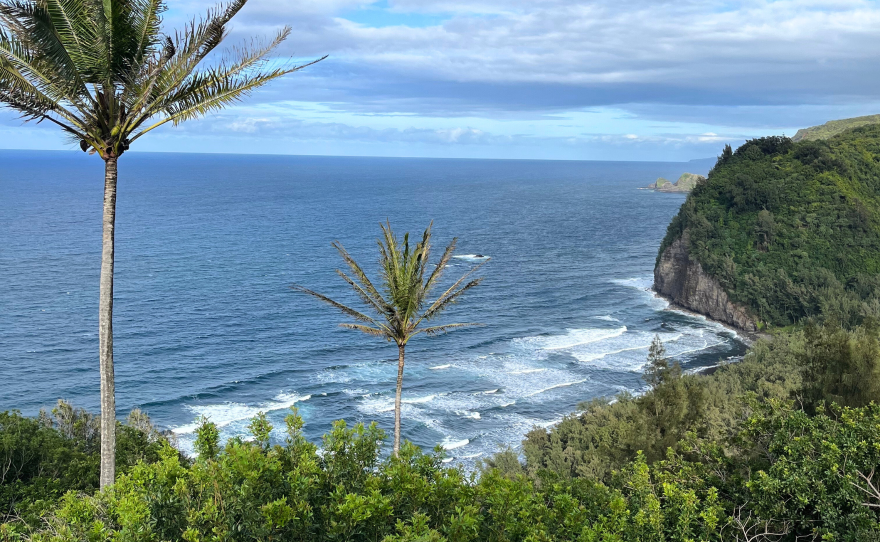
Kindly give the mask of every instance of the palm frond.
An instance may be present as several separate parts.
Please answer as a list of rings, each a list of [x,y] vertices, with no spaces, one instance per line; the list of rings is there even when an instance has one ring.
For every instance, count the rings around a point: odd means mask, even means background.
[[[387,314],[393,312],[393,308],[388,304],[375,287],[361,267],[351,256],[341,243],[336,241],[331,244],[338,252],[366,293],[370,299],[370,303],[377,307],[380,312]]]
[[[335,270],[339,276],[348,283],[364,303],[372,307],[381,316],[386,316],[388,313],[386,306],[377,302],[357,283],[350,277],[340,270]]]
[[[437,299],[423,314],[419,320],[420,323],[422,320],[429,321],[436,317],[441,312],[453,304],[457,303],[459,297],[469,290],[478,285],[484,280],[480,277],[471,281],[464,286]]]
[[[450,298],[455,299],[467,290],[479,284],[482,279],[476,279],[464,287],[459,288],[462,283],[488,262],[485,261],[475,266],[461,277],[430,305],[428,309],[423,314],[421,319],[430,320],[451,303],[449,302]]]
[[[84,131],[82,121],[73,113],[67,110],[51,97],[43,93],[41,89],[32,84],[30,79],[26,76],[12,63],[0,53],[0,92],[2,101],[23,115],[26,120],[48,120],[60,126],[69,133],[79,136]],[[0,35],[0,52],[2,52],[4,43]],[[54,119],[51,114],[58,115],[62,120]]]
[[[446,333],[454,329],[483,326],[485,324],[477,323],[456,323],[452,324],[448,324],[428,327],[418,329],[410,337],[414,336],[420,333],[430,336],[435,336]]]
[[[376,328],[363,325],[347,323],[340,323],[339,326],[345,328],[350,329],[357,330],[370,335],[382,337],[388,340],[392,340],[395,338],[389,334],[387,330],[383,328]]]
[[[258,88],[273,80],[302,69],[306,65],[290,68],[281,68],[244,76],[231,76],[217,72],[213,72],[196,76],[186,90],[176,96],[176,101],[164,104],[164,118],[141,130],[137,134],[130,138],[132,142],[149,132],[169,122],[175,125],[187,120],[201,117],[213,111],[220,110],[232,103],[238,102]]]
[[[161,14],[167,9],[162,0],[131,0],[136,7],[133,11],[132,25],[137,38],[137,43],[133,52],[132,64],[139,68],[144,61],[161,41],[160,37],[162,19]]]
[[[310,295],[336,308],[345,314],[357,320],[371,324],[378,327],[382,327],[382,325],[378,323],[372,318],[360,312],[319,293],[313,291],[297,284],[292,284],[291,288],[296,291]]]
[[[28,81],[31,86],[39,90],[41,94],[55,102],[78,104],[78,98],[71,93],[71,86],[67,78],[68,74],[65,69],[46,59],[44,55],[27,43],[17,39],[17,35],[11,36],[0,27],[0,54],[21,78]]]
[[[353,278],[340,270],[336,271],[355,291],[362,301],[384,318],[383,324],[371,319],[367,325],[355,324],[342,324],[345,327],[384,337],[403,345],[411,338],[421,333],[432,336],[456,329],[480,324],[460,323],[420,327],[423,322],[429,321],[446,308],[457,302],[462,295],[482,282],[482,277],[464,282],[486,262],[476,265],[430,305],[427,310],[420,314],[431,286],[437,281],[452,255],[457,241],[452,241],[426,281],[425,277],[430,253],[431,224],[424,232],[418,243],[413,247],[407,233],[401,240],[394,235],[388,220],[380,224],[383,236],[377,241],[380,257],[379,262],[385,296],[381,294],[346,250],[337,242],[332,243],[354,274]],[[301,286],[295,285],[294,289],[315,296],[354,317],[366,321],[367,316]]]
[[[60,126],[86,150],[91,146],[104,157],[118,157],[134,140],[166,123],[175,124],[213,112],[239,100],[270,81],[313,64],[269,64],[268,56],[291,32],[286,27],[264,45],[256,44],[232,49],[231,54],[207,67],[201,66],[226,36],[228,23],[243,7],[247,0],[233,0],[214,9],[176,33],[162,35],[162,14],[167,10],[164,0],[0,0],[0,100],[22,115],[25,120],[48,120]]]
[[[449,245],[445,249],[443,254],[425,283],[423,290],[425,296],[429,295],[432,289],[442,276],[446,267],[453,255],[457,244],[457,238],[453,238]]]

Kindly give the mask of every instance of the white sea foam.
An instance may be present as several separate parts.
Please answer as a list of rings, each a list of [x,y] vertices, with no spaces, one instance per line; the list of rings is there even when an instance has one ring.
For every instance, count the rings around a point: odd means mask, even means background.
[[[489,256],[474,254],[468,254],[466,255],[458,255],[454,256],[454,258],[466,261],[473,262],[483,262],[489,260],[490,258]]]
[[[587,381],[587,379],[583,379],[578,381],[559,383],[536,391],[528,394],[526,397],[529,397],[544,393],[551,390],[559,388],[567,387],[585,382]]]
[[[394,398],[377,394],[373,394],[364,397],[358,404],[359,410],[368,415],[374,415],[394,411]],[[413,414],[412,409],[432,401],[439,396],[445,395],[443,394],[434,394],[423,397],[407,398],[402,398],[402,408],[408,418]]]
[[[475,419],[477,420],[481,419],[480,413],[475,411],[463,411],[459,410],[454,413],[465,418]]]
[[[355,396],[364,396],[369,395],[369,390],[362,388],[346,388],[342,390],[346,395]]]
[[[452,437],[447,437],[439,444],[446,450],[451,450],[465,446],[470,443],[470,439],[452,440]]]
[[[603,316],[595,316],[592,318],[605,321],[617,322],[620,322],[620,320],[609,315],[605,315]]]
[[[440,365],[431,367],[428,369],[433,370],[440,370],[447,369],[451,367],[451,364],[443,364],[445,365]]]
[[[653,285],[653,277],[649,275],[639,277],[634,277],[623,279],[611,279],[610,282],[618,285],[647,291],[650,290]]]
[[[566,350],[576,347],[613,338],[621,335],[627,331],[626,325],[618,328],[600,328],[568,329],[565,335],[540,336],[528,337],[520,339],[514,339],[514,343],[522,346],[534,348],[545,351]]]
[[[413,404],[426,403],[431,401],[437,397],[436,393],[428,396],[409,399],[401,399],[401,402],[407,404]]]
[[[570,353],[578,360],[585,363],[594,362],[609,356],[615,356],[612,362],[625,361],[625,366],[632,366],[628,359],[623,359],[618,355],[643,350],[647,351],[655,334],[648,332],[630,332],[626,334],[598,344],[594,344],[572,349]],[[682,333],[660,333],[661,339],[664,343],[672,343],[682,338]],[[636,357],[644,362],[645,355],[640,354]]]
[[[647,275],[647,276],[623,279],[613,279],[609,282],[622,286],[639,290],[645,293],[645,298],[652,307],[658,310],[663,310],[669,306],[669,302],[656,294],[652,289],[653,285],[653,276]]]
[[[508,374],[528,374],[540,372],[543,372],[547,370],[546,368],[536,368],[532,369],[528,369],[513,371]]]
[[[455,458],[457,459],[464,460],[473,459],[482,456],[483,454],[482,452],[478,452],[473,454],[463,456],[459,456]]]
[[[289,408],[297,403],[309,400],[311,395],[302,396],[291,393],[280,393],[271,401],[255,406],[240,403],[228,402],[222,404],[206,405],[187,405],[186,409],[196,414],[196,419],[204,416],[219,427],[224,427],[232,423],[253,418],[260,412],[266,413]],[[181,426],[171,429],[177,435],[192,433],[199,427],[198,421]]]

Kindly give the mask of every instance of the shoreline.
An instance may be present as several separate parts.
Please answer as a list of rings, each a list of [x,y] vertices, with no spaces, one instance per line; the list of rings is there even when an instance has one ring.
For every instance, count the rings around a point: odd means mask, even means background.
[[[771,338],[768,334],[740,329],[723,322],[714,319],[704,314],[699,313],[686,308],[676,303],[668,297],[656,291],[653,287],[646,289],[656,297],[664,300],[668,302],[668,306],[662,310],[681,313],[689,316],[702,318],[710,322],[717,324],[734,333],[736,339],[743,343],[748,349],[758,340]],[[719,362],[718,364],[694,370],[692,374],[703,375],[707,376],[715,373],[720,368],[726,365],[740,362],[744,356],[733,356]]]

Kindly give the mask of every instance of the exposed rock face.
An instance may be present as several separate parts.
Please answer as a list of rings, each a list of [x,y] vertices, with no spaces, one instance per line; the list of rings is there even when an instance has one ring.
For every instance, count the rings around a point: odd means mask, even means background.
[[[757,325],[747,309],[730,301],[727,295],[716,280],[704,272],[699,262],[690,258],[688,251],[688,233],[686,232],[663,252],[654,272],[654,288],[657,293],[668,298],[671,302],[684,308],[745,331],[757,331]]]

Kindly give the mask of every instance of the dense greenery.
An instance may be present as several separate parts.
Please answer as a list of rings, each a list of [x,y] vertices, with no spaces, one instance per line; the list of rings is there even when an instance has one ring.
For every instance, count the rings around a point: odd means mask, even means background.
[[[524,468],[517,461],[469,475],[457,468],[443,467],[441,449],[429,454],[406,442],[397,457],[380,455],[384,433],[374,425],[349,427],[338,421],[318,447],[302,438],[302,421],[294,412],[287,418],[285,444],[270,444],[272,428],[263,414],[251,421],[252,439],[233,439],[221,446],[216,426],[204,420],[195,443],[199,456],[190,463],[163,440],[158,455],[125,470],[112,487],[100,492],[72,491],[58,500],[57,506],[34,530],[19,521],[0,528],[0,537],[47,542],[201,540],[250,541],[347,540],[397,542],[578,540],[583,541],[788,540],[813,539],[863,541],[880,537],[880,519],[871,504],[878,503],[872,471],[880,462],[880,406],[826,407],[817,402],[813,416],[780,399],[759,400],[803,387],[796,379],[780,380],[788,357],[801,355],[810,340],[803,335],[786,343],[763,344],[745,364],[726,367],[715,376],[675,378],[678,369],[660,356],[651,361],[659,371],[655,388],[638,407],[655,413],[664,386],[691,379],[689,386],[732,387],[750,382],[764,360],[775,365],[737,406],[735,424],[719,419],[716,425],[731,428],[727,436],[714,439],[689,430],[667,453],[652,459],[637,451],[600,477],[551,464],[536,469],[531,458]],[[816,332],[832,342],[834,332]]]
[[[92,416],[64,405],[33,420],[9,412],[0,417],[0,442],[5,468],[0,491],[8,524],[0,528],[0,540],[70,541],[265,540],[474,541],[578,540],[589,541],[772,540],[826,539],[859,541],[880,538],[880,516],[871,505],[880,503],[873,474],[880,461],[880,407],[871,403],[880,380],[880,338],[875,327],[842,328],[810,325],[755,344],[742,362],[724,365],[711,375],[683,375],[678,364],[666,358],[659,340],[652,345],[645,377],[650,389],[643,396],[621,396],[614,402],[593,401],[551,430],[535,429],[524,443],[525,463],[513,452],[499,453],[474,475],[443,465],[441,449],[427,455],[407,442],[397,457],[382,454],[383,432],[374,426],[335,424],[319,447],[302,438],[302,421],[294,412],[287,419],[285,444],[272,443],[273,429],[262,414],[251,422],[252,438],[219,442],[217,428],[205,419],[199,430],[194,461],[183,457],[137,413],[120,430],[120,476],[112,487],[98,492],[97,423]]]
[[[26,418],[15,412],[0,412],[0,523],[18,518],[28,523],[36,524],[42,514],[54,507],[58,499],[69,490],[91,492],[99,486],[100,440],[99,421],[96,417],[81,409],[76,409],[62,400],[50,413],[42,412],[38,418]],[[117,470],[125,471],[141,461],[155,462],[166,438],[155,429],[145,415],[138,411],[132,411],[125,424],[117,424]]]
[[[715,276],[734,301],[747,305],[761,323],[779,326],[794,324],[806,317],[817,317],[849,327],[880,316],[880,126],[874,125],[854,129],[827,140],[794,142],[781,136],[750,140],[734,152],[726,149],[704,183],[697,185],[669,227],[660,251],[687,232],[690,252],[710,275]]]
[[[802,389],[805,341],[803,333],[780,334],[773,342],[761,341],[754,346],[742,362],[724,365],[711,375],[682,375],[677,365],[662,367],[649,393],[639,396],[624,394],[616,396],[613,401],[599,399],[583,404],[579,412],[565,418],[551,430],[536,428],[527,435],[522,445],[526,461],[523,472],[535,477],[541,470],[550,470],[564,478],[585,477],[608,481],[614,471],[634,460],[640,451],[649,462],[662,459],[669,448],[680,450],[685,436],[689,433],[718,443],[734,436],[750,407],[750,401],[784,400],[797,396]],[[518,463],[500,454],[492,460],[492,465],[503,466],[509,472],[517,472]],[[653,349],[648,368],[666,363]]]

